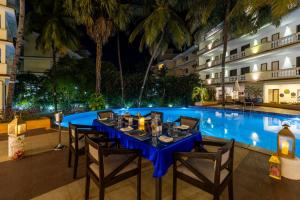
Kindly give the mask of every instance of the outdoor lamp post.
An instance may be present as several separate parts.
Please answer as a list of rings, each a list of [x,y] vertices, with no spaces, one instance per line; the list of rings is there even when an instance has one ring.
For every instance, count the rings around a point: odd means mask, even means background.
[[[289,158],[295,158],[295,138],[294,134],[290,131],[289,126],[290,125],[284,124],[283,127],[284,127],[283,129],[279,131],[277,138],[277,147],[278,154],[280,157]]]
[[[55,124],[57,124],[59,128],[59,138],[58,145],[53,149],[56,150],[61,150],[65,147],[64,146],[61,142],[61,124],[63,117],[63,116],[62,112],[58,112],[54,114]]]
[[[15,118],[8,124],[8,156],[11,158],[15,160],[20,158],[23,156],[24,152],[24,145],[25,133],[27,129],[27,126],[25,121],[21,120],[19,116],[15,114]]]

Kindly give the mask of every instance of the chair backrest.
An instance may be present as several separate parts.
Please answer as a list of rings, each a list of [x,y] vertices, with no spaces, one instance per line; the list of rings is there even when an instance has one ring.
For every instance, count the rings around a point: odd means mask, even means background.
[[[161,112],[155,111],[151,111],[151,115],[150,113],[152,119],[156,117],[154,116],[159,116],[159,117],[162,123],[163,121],[163,113]]]
[[[200,120],[196,118],[187,117],[185,116],[181,116],[180,119],[180,125],[184,125],[188,126],[192,129],[198,130],[200,128],[198,127],[199,125]]]
[[[76,144],[75,145],[75,149],[78,149],[78,142],[79,138],[78,129],[76,125],[77,124],[71,124],[73,123],[69,122],[69,148],[73,147],[72,146],[72,143]]]
[[[111,116],[114,112],[111,110],[107,110],[103,111],[99,111],[97,114],[97,118],[99,119],[104,118],[110,118]]]
[[[235,141],[233,139],[231,140],[218,149],[216,156],[215,167],[215,178],[214,182],[218,184],[220,181],[221,172],[223,169],[227,169],[229,173],[232,173],[233,171],[233,165],[234,149],[234,145]]]
[[[99,179],[104,179],[104,176],[112,178],[120,172],[131,162],[136,159],[139,155],[137,152],[129,153],[127,157],[125,154],[127,153],[121,152],[125,150],[123,149],[109,147],[107,144],[107,141],[103,140],[104,144],[105,145],[101,145],[101,141],[94,142],[87,134],[85,137],[85,141],[86,163],[87,170],[91,164],[95,164],[99,166],[99,170],[98,175],[99,173]],[[106,163],[112,161],[106,161],[106,156],[122,155],[122,154],[126,156],[123,162],[117,163],[120,164],[108,174],[104,172],[107,168],[104,166],[109,165],[116,165],[111,163]]]

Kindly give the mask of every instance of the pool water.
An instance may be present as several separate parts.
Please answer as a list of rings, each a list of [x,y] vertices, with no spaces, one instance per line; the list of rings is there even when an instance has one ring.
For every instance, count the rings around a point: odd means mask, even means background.
[[[181,116],[188,116],[197,118],[201,120],[200,129],[203,135],[211,136],[221,138],[229,139],[233,138],[237,141],[246,144],[263,148],[275,152],[277,149],[277,132],[282,129],[282,123],[288,123],[292,132],[295,134],[296,140],[296,155],[300,158],[300,116],[293,116],[268,113],[254,112],[246,112],[227,109],[207,108],[190,107],[188,108],[140,108],[118,109],[114,109],[114,112],[121,114],[128,112],[134,115],[140,112],[143,116],[151,111],[159,111],[164,113],[164,122],[177,120]],[[91,125],[92,121],[96,118],[96,112],[84,112],[86,113],[81,113],[65,116],[61,126],[67,127],[69,122],[80,124]]]

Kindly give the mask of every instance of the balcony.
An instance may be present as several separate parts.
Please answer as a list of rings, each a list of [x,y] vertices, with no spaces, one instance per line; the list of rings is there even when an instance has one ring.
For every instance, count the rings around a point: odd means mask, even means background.
[[[245,75],[239,75],[241,76],[237,76],[225,77],[225,83],[234,83],[237,79],[240,82],[242,82],[246,80]],[[209,79],[206,79],[204,82],[204,84],[209,85],[217,84],[221,84],[222,80],[221,82],[221,78],[213,78]]]
[[[282,79],[299,78],[300,76],[300,67],[293,67],[293,68],[277,70],[275,71],[267,71],[255,72],[246,74],[245,79],[247,81],[258,81],[271,80]]]
[[[268,42],[249,48],[244,51],[226,57],[225,61],[226,63],[242,59],[248,57],[256,55],[272,50],[276,49],[293,44],[298,43],[300,42],[300,32],[281,38],[277,40]],[[201,70],[216,66],[221,64],[221,58],[217,60],[211,61],[199,66],[199,70]]]

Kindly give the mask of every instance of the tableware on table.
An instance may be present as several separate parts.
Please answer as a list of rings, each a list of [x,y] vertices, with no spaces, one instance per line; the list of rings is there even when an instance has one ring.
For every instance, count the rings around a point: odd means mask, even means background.
[[[188,130],[190,127],[186,125],[179,125],[181,126],[176,126],[177,129],[184,130]]]
[[[134,129],[130,126],[127,127],[119,129],[124,132],[132,131]]]
[[[105,121],[109,119],[107,118],[101,118],[98,120],[103,121]]]
[[[162,135],[158,137],[158,140],[164,143],[169,143],[173,142],[174,139],[172,137],[164,136],[166,135]]]

